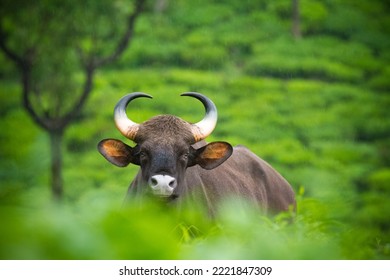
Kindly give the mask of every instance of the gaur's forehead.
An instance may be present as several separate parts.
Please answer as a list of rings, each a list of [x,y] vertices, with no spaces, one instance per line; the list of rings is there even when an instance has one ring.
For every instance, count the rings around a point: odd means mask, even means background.
[[[193,135],[191,131],[191,125],[187,122],[178,117],[171,115],[162,115],[151,118],[150,120],[146,121],[140,125],[135,141],[140,144],[144,142],[152,142],[164,144],[166,143],[170,144],[182,142],[186,143],[188,145],[193,144],[195,140]]]
[[[139,144],[141,152],[142,151],[148,151],[149,153],[156,154],[172,154],[170,155],[180,154],[185,152],[189,150],[190,146],[188,143],[179,137],[173,140],[171,139],[168,141],[163,141],[159,138],[149,139],[146,140],[140,144]]]

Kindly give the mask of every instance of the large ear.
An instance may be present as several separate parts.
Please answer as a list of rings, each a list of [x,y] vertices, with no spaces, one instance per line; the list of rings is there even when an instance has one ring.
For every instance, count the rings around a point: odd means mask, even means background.
[[[98,149],[101,154],[110,162],[115,165],[121,167],[125,167],[130,163],[139,164],[137,158],[133,154],[134,148],[131,147],[119,140],[113,139],[105,139],[100,141],[98,145]]]
[[[209,170],[215,168],[221,164],[228,159],[231,155],[233,151],[232,147],[229,143],[223,142],[211,142],[205,146],[193,151],[191,157],[190,166],[198,164],[203,168]]]

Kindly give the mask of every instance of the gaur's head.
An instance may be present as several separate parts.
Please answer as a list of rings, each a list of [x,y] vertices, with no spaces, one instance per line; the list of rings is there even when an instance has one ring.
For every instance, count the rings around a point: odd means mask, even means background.
[[[156,116],[140,124],[134,122],[126,115],[126,107],[133,99],[141,97],[152,97],[146,94],[137,92],[129,94],[120,99],[115,108],[114,113],[115,122],[118,129],[125,137],[135,142],[136,146],[132,147],[117,139],[104,139],[98,145],[98,150],[108,161],[117,166],[124,167],[131,163],[140,166],[143,183],[146,189],[156,195],[166,197],[180,195],[184,187],[184,177],[187,168],[196,165],[208,170],[215,168],[224,162],[232,153],[232,146],[225,142],[212,142],[196,150],[192,145],[204,139],[211,134],[217,123],[217,110],[215,104],[209,99],[200,93],[190,92],[181,95],[193,97],[202,102],[206,110],[205,117],[200,122],[192,124],[178,117],[170,115],[162,115]]]

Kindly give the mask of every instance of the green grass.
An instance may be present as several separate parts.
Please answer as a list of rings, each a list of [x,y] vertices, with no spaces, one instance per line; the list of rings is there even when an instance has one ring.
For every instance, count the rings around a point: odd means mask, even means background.
[[[386,256],[389,248],[382,240],[376,244],[369,233],[332,217],[332,212],[326,204],[318,200],[305,197],[303,189],[298,192],[298,213],[282,214],[275,217],[266,217],[246,203],[235,200],[228,200],[220,205],[219,215],[214,219],[207,218],[206,213],[195,205],[182,208],[180,212],[158,202],[145,200],[141,203],[131,204],[126,207],[119,207],[116,196],[109,191],[100,189],[86,193],[76,204],[68,203],[60,205],[30,201],[37,196],[38,192],[25,193],[18,198],[19,206],[1,206],[2,216],[3,229],[0,233],[1,246],[0,259],[369,259]]]

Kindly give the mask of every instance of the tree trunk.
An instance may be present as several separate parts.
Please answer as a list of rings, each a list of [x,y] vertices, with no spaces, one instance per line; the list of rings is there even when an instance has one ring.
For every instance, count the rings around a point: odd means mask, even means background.
[[[62,145],[63,131],[48,131],[50,136],[51,156],[51,185],[52,193],[54,200],[58,201],[62,199],[63,191],[62,167]]]
[[[159,14],[163,13],[166,9],[168,5],[169,0],[156,0],[154,7],[154,9],[155,13]]]
[[[300,7],[299,0],[292,0],[292,33],[294,38],[297,39],[301,39],[302,37],[300,23]]]

